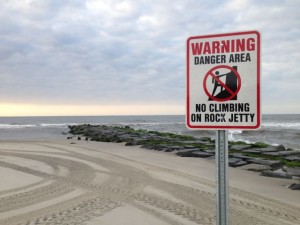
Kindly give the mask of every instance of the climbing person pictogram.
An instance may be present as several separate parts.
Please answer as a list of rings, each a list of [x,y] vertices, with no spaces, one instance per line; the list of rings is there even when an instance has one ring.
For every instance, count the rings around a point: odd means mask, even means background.
[[[232,100],[237,100],[239,89],[240,91],[241,85],[241,79],[239,74],[237,71],[237,66],[230,67],[230,66],[225,65],[222,65],[214,67],[207,72],[204,78],[203,85],[204,90],[207,96],[209,101],[216,101],[220,102]],[[208,88],[208,81],[207,81],[209,77],[211,77],[213,86],[213,88]],[[227,73],[220,74],[219,70],[225,71],[224,70],[224,69],[228,71]]]

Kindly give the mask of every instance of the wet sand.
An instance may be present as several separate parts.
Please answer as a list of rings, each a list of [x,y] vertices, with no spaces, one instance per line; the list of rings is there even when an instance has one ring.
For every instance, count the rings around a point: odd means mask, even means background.
[[[77,224],[94,225],[99,224],[110,225],[172,225],[215,224],[215,182],[214,161],[195,158],[180,158],[173,154],[142,149],[138,147],[126,147],[122,144],[78,141],[72,140],[34,140],[30,141],[0,141],[0,225],[17,224]],[[256,173],[230,168],[230,224],[235,225],[241,224],[254,225],[287,225],[300,224],[300,192],[291,190],[287,188],[294,181],[274,178],[260,177]]]

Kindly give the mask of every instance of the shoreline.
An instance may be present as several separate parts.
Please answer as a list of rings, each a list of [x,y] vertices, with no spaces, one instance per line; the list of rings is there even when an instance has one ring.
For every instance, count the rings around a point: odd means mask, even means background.
[[[30,223],[51,224],[78,223],[88,225],[104,224],[125,225],[140,225],[143,218],[145,219],[143,224],[172,225],[186,224],[190,225],[201,224],[215,224],[215,174],[213,161],[199,158],[182,158],[166,152],[150,151],[139,146],[124,146],[124,143],[109,143],[69,139],[42,140],[37,139],[24,141],[0,141],[0,168],[6,168],[6,185],[0,184],[0,197],[2,204],[0,208],[0,223],[4,225],[10,225]],[[291,184],[291,180],[257,176],[255,173],[238,169],[229,168],[230,202],[230,216],[231,224],[238,225],[247,221],[247,225],[255,225],[259,223],[270,225],[278,225],[297,224],[300,220],[299,212],[300,204],[298,200],[299,192],[285,188]]]
[[[67,131],[67,125],[72,125],[88,123],[96,125],[100,124],[126,126],[127,125],[137,129],[153,130],[183,134],[200,137],[203,136],[208,136],[215,139],[215,132],[201,131],[190,131],[186,128],[183,115],[175,116],[170,116],[166,115],[166,116],[111,116],[98,116],[90,117],[86,116],[76,117],[36,117],[0,118],[0,123],[1,139],[9,139],[20,138],[24,139],[34,137],[38,138],[49,137],[55,138]],[[231,135],[234,141],[241,141],[254,143],[258,141],[262,141],[271,145],[276,144],[282,144],[288,148],[300,149],[300,144],[298,140],[300,124],[299,123],[300,114],[290,115],[277,115],[263,115],[263,125],[258,131],[251,131],[233,130],[229,131],[229,138]]]

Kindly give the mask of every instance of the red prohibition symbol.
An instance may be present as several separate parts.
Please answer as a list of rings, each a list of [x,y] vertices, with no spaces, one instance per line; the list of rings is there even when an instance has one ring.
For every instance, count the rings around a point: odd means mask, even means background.
[[[237,71],[237,67],[235,66],[231,67],[227,65],[220,65],[210,69],[206,74],[203,81],[203,87],[206,94],[209,98],[209,100],[214,100],[220,102],[228,101],[231,100],[235,100],[237,99],[237,95],[240,90],[241,86],[241,80],[240,75]],[[211,94],[208,90],[207,85],[207,78],[212,77],[214,85],[214,89]],[[218,69],[226,69],[230,71],[230,72],[226,74],[218,75],[219,73]],[[215,94],[217,87],[220,87],[221,89],[220,93],[216,95]],[[226,76],[226,81],[225,83],[219,78],[223,76]]]

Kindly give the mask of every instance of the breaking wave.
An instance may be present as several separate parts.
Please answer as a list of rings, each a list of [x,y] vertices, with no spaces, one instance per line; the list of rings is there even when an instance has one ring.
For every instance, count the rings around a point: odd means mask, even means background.
[[[286,122],[282,123],[276,122],[266,122],[262,124],[262,127],[269,128],[273,128],[294,129],[300,130],[300,123],[296,123]]]

